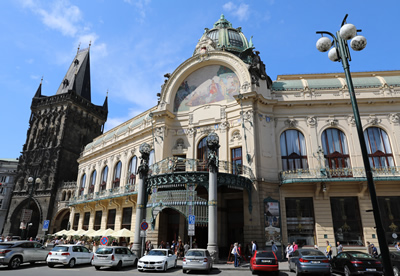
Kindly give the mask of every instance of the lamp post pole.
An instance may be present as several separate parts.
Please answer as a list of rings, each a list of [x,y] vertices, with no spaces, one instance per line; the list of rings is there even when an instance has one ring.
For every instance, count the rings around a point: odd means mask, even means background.
[[[35,185],[35,184],[40,182],[41,180],[35,176],[33,179],[33,177],[29,177],[28,180],[28,186],[31,185],[32,185],[30,193],[28,199],[27,209],[29,210],[30,206],[31,200],[33,196]],[[27,228],[28,228],[26,232],[26,237],[25,237],[27,240],[27,236],[29,231],[29,225],[28,223]],[[24,231],[22,234],[22,238],[24,238]],[[29,223],[30,221],[26,222]],[[32,212],[33,214],[33,209]]]
[[[323,52],[327,51],[332,45],[336,46],[331,49],[328,55],[332,61],[341,61],[343,67],[350,96],[354,116],[355,124],[357,131],[364,165],[368,187],[370,194],[379,245],[381,253],[383,265],[385,271],[385,275],[389,276],[393,276],[393,269],[391,264],[389,251],[381,218],[373,177],[364,136],[362,125],[360,118],[359,112],[350,70],[349,61],[351,61],[347,40],[353,38],[351,45],[352,48],[357,51],[362,50],[366,44],[365,37],[355,35],[362,30],[357,30],[352,24],[346,24],[346,19],[348,15],[346,15],[343,21],[341,30],[336,33],[336,36],[328,32],[317,32],[317,34],[329,34],[334,39],[328,49],[324,48],[328,45],[322,45],[328,40],[322,41],[324,37],[317,42],[317,49]],[[353,35],[346,36],[349,32],[353,32]]]

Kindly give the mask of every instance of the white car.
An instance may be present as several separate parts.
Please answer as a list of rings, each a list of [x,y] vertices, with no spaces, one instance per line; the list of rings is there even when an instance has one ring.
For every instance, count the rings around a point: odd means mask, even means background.
[[[60,264],[71,268],[78,264],[90,264],[93,258],[93,254],[90,250],[85,247],[81,245],[57,245],[50,251],[47,257],[46,262],[49,267],[54,267],[54,265]]]
[[[138,271],[167,271],[167,269],[172,268],[176,268],[177,264],[177,257],[171,250],[167,249],[153,249],[145,256],[139,259],[137,266]]]
[[[93,257],[92,265],[95,266],[95,269],[98,270],[102,267],[116,267],[118,271],[124,266],[135,266],[137,263],[137,256],[128,249],[128,248],[120,246],[107,246],[98,248]]]

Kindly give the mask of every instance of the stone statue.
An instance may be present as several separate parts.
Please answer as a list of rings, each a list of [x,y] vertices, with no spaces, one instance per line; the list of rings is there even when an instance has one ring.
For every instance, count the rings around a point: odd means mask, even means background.
[[[141,162],[141,163],[138,168],[139,177],[142,179],[145,175],[146,176],[149,170],[149,164],[148,166],[149,161],[149,157],[151,150],[150,144],[144,143],[142,144],[141,144],[139,148],[139,152],[141,153],[141,158],[140,156]]]
[[[218,135],[214,132],[212,132],[206,138],[208,150],[209,150],[208,157],[207,165],[210,171],[213,172],[218,172],[218,154],[217,152],[220,146],[219,143],[219,139]]]

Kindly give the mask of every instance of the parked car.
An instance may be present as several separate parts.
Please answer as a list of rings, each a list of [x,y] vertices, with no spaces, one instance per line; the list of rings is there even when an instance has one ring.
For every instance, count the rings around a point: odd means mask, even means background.
[[[196,248],[197,249],[189,249],[184,258],[183,259],[182,269],[183,273],[189,272],[189,270],[204,270],[208,272],[209,274],[212,269],[213,263],[213,261],[210,254],[208,250],[204,249],[200,249]]]
[[[48,266],[53,267],[59,264],[72,268],[77,264],[90,264],[92,260],[93,254],[91,251],[84,246],[80,245],[69,245],[58,245],[53,248],[49,253],[46,260]]]
[[[258,272],[273,272],[276,274],[274,275],[279,275],[279,265],[278,260],[274,252],[270,251],[257,250],[253,255],[250,260],[250,269],[252,273],[252,274],[256,274]]]
[[[95,253],[94,252],[92,264],[96,268],[94,269],[98,270],[102,267],[114,267],[120,270],[124,266],[133,266],[137,265],[138,258],[135,254],[131,252],[128,248],[120,246],[108,246],[104,247],[99,247]]]
[[[149,251],[149,253],[145,256],[139,259],[137,266],[138,271],[145,271],[149,270],[158,271],[167,271],[167,269],[174,267],[174,269],[177,265],[177,256],[169,249],[154,249]]]
[[[347,276],[357,273],[358,274],[368,273],[369,274],[383,275],[383,267],[381,261],[378,260],[366,253],[358,251],[346,251],[340,253],[331,260],[331,263],[333,272],[343,273]]]
[[[0,265],[8,265],[8,267],[14,269],[19,267],[23,263],[29,262],[32,264],[38,261],[45,261],[47,256],[49,252],[43,245],[38,242],[34,241],[9,241],[0,243]]]
[[[389,253],[390,255],[391,263],[393,267],[393,270],[394,276],[400,276],[400,251],[390,251]],[[380,255],[378,259],[378,260],[382,262],[382,256]]]
[[[331,267],[329,259],[321,251],[314,249],[299,249],[294,251],[292,255],[289,260],[289,271],[295,271],[297,275],[308,273],[314,273],[320,275],[331,275]]]

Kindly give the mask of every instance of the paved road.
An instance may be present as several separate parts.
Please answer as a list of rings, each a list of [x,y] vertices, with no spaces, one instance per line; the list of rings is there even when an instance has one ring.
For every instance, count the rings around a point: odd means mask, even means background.
[[[143,272],[145,273],[138,272],[136,268],[132,267],[123,268],[120,272],[112,269],[104,268],[97,272],[91,265],[82,265],[71,269],[61,266],[57,266],[53,268],[50,268],[44,263],[37,263],[33,265],[27,264],[23,264],[19,269],[11,270],[4,266],[0,266],[0,275],[9,276],[83,276],[97,276],[128,275],[130,274],[144,276],[159,276],[165,273],[155,272],[157,273],[149,272]],[[252,275],[250,271],[246,266],[239,269],[235,269],[229,265],[221,266],[212,270],[210,274],[223,276],[227,275],[240,276],[250,276]],[[180,265],[175,269],[170,269],[164,274],[169,276],[176,275],[183,275]],[[281,270],[279,276],[293,276],[296,274],[285,270]],[[187,275],[207,275],[205,272],[191,272]],[[331,275],[337,275],[336,273]]]

